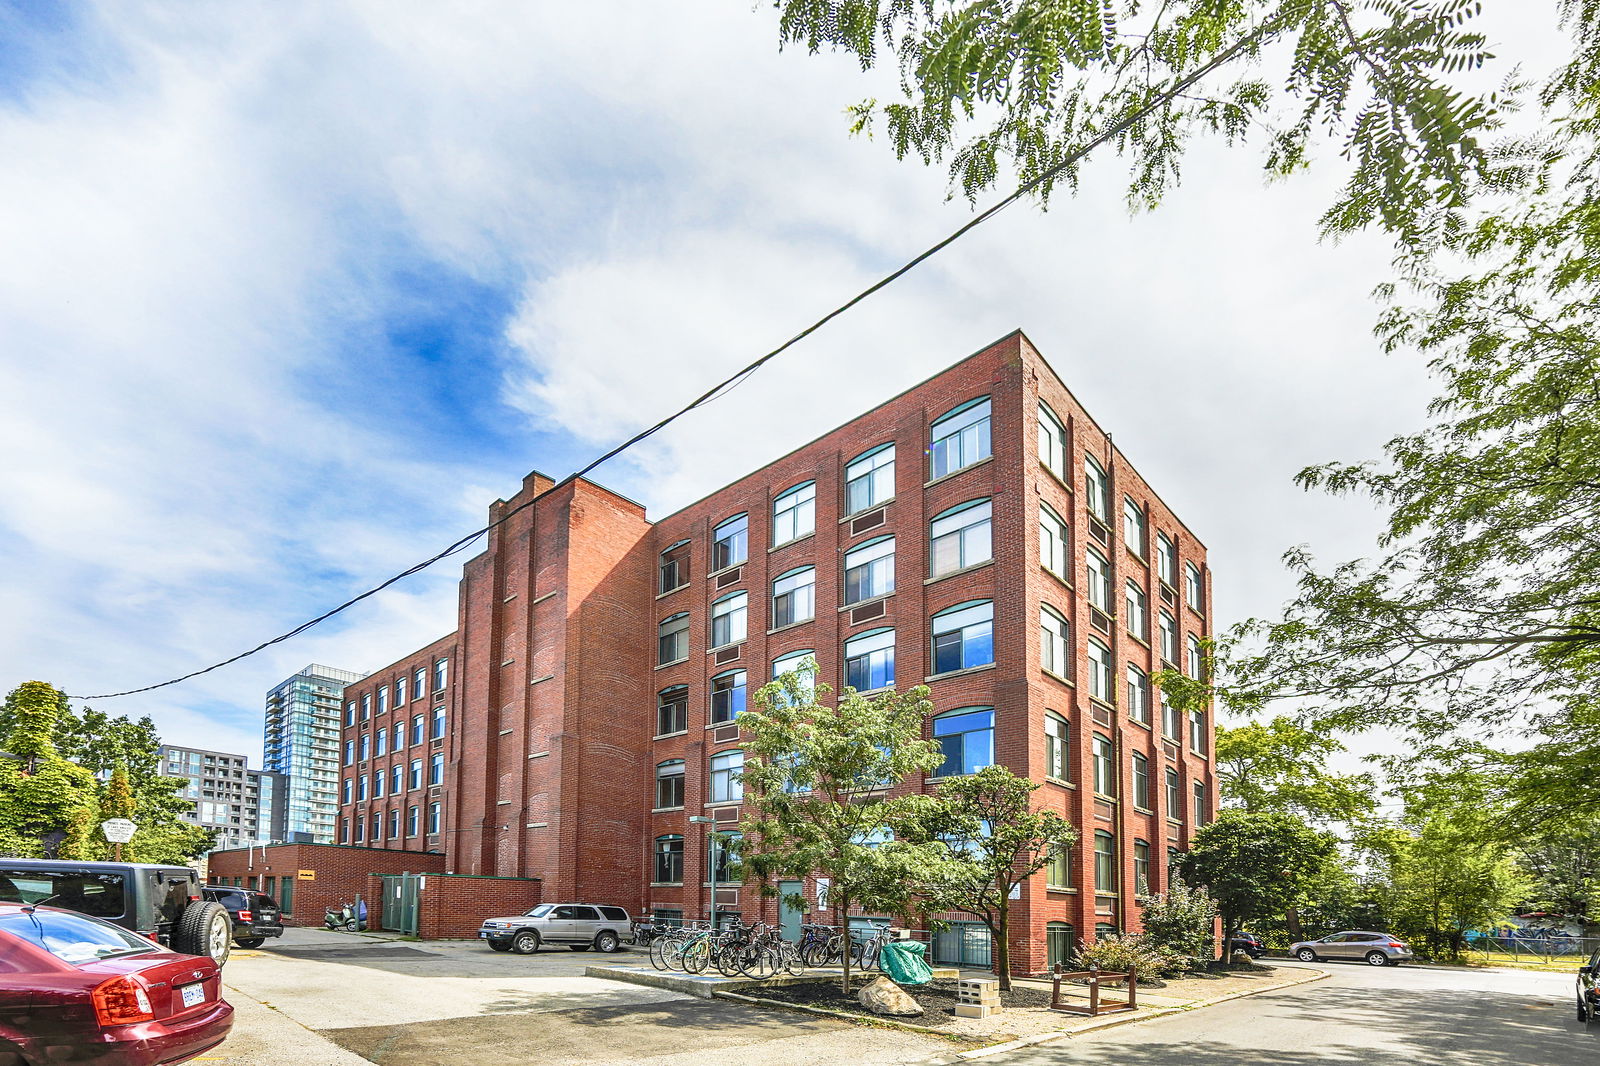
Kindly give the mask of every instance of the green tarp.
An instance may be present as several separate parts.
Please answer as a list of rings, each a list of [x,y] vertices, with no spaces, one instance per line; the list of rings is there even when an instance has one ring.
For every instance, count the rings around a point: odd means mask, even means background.
[[[879,963],[882,970],[896,983],[903,986],[916,986],[927,984],[932,978],[932,972],[924,957],[927,945],[917,941],[903,940],[886,942],[881,949]]]

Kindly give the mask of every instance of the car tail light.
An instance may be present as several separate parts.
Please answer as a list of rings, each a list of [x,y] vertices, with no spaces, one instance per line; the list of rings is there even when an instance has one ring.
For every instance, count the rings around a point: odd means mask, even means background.
[[[103,1026],[125,1025],[154,1020],[154,1014],[148,997],[143,987],[129,977],[120,975],[97,986],[92,993],[92,999],[99,1023]]]
[[[1404,944],[1396,941],[1392,941],[1387,944],[1388,949],[1402,949],[1406,946]]]
[[[252,911],[245,909],[241,909],[238,913],[239,920],[248,922],[253,920],[253,916]]]

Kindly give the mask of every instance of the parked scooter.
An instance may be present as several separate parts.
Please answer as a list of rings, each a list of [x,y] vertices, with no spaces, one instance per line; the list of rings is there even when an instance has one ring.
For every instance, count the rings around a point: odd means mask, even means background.
[[[365,901],[358,898],[355,905],[342,902],[338,908],[330,907],[325,909],[325,927],[331,930],[343,930],[353,932],[366,930],[366,908]]]

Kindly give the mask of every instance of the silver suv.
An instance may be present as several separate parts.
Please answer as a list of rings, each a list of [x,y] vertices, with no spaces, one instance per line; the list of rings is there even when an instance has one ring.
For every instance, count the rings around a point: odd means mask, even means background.
[[[482,924],[477,936],[495,950],[529,954],[538,950],[542,944],[565,945],[576,951],[585,951],[592,947],[604,952],[617,952],[630,930],[630,919],[625,909],[616,906],[585,904],[541,904],[518,916],[488,918]]]
[[[1415,957],[1406,944],[1387,933],[1360,931],[1344,931],[1314,941],[1294,943],[1288,950],[1291,956],[1305,962],[1338,959],[1362,960],[1373,966],[1395,965]]]

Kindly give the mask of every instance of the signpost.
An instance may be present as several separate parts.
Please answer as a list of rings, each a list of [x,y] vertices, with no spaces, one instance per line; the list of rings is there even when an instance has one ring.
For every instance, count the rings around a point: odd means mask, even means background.
[[[121,862],[122,846],[131,841],[137,829],[136,825],[133,821],[123,818],[112,818],[101,822],[101,828],[106,840],[113,844],[113,860]]]

